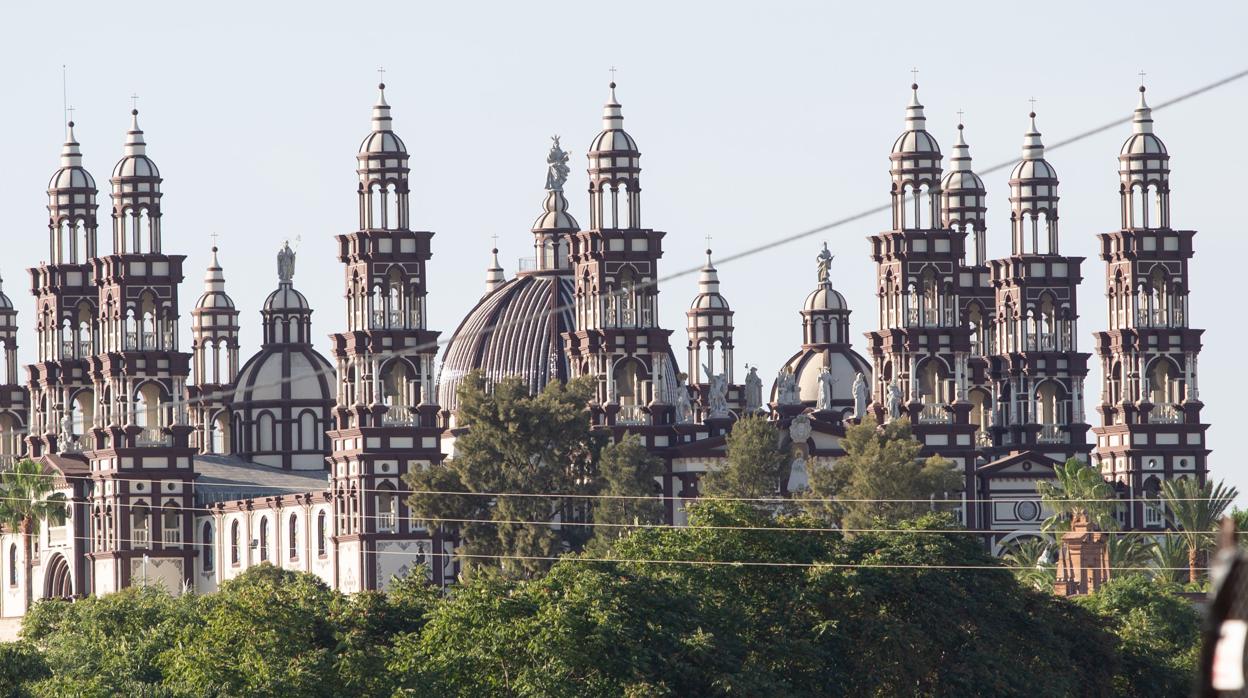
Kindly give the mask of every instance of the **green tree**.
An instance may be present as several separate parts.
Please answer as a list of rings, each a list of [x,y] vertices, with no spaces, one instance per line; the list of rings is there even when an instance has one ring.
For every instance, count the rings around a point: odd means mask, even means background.
[[[0,523],[20,533],[23,543],[23,554],[25,598],[26,609],[31,607],[33,596],[31,573],[31,537],[37,532],[41,521],[60,523],[64,521],[67,511],[66,499],[62,493],[53,493],[52,481],[39,463],[29,459],[24,459],[15,463],[11,469],[0,472]]]
[[[406,480],[414,492],[408,500],[414,517],[431,526],[450,525],[462,533],[461,558],[466,573],[480,566],[498,567],[518,576],[531,577],[549,568],[551,562],[542,558],[556,557],[568,549],[579,550],[592,534],[588,526],[552,526],[554,520],[587,521],[590,507],[584,498],[552,496],[558,494],[592,494],[598,483],[595,470],[601,439],[591,432],[587,405],[592,386],[585,378],[567,383],[551,382],[538,395],[530,395],[527,384],[517,378],[504,378],[488,390],[484,378],[477,371],[466,376],[459,390],[458,425],[467,429],[455,443],[455,457],[441,464],[409,473]],[[496,493],[519,493],[543,496],[482,496]],[[463,492],[459,496],[426,492]]]
[[[222,584],[220,592],[203,597],[199,622],[185,629],[178,639],[177,647],[161,655],[166,687],[178,695],[265,696],[335,696],[343,693],[336,680],[335,659],[339,641],[332,611],[343,599],[315,576],[287,571],[263,563]]]
[[[780,446],[780,433],[772,422],[759,415],[749,415],[736,421],[726,439],[726,464],[723,468],[707,472],[699,481],[699,493],[709,497],[763,498],[776,498],[780,490],[781,478],[786,474],[791,461],[790,452]]]
[[[1209,548],[1214,542],[1214,533],[1224,513],[1238,494],[1236,488],[1226,486],[1220,480],[1217,484],[1207,481],[1201,485],[1192,479],[1182,478],[1175,480],[1167,480],[1162,484],[1161,495],[1173,523],[1186,543],[1188,552],[1189,583],[1196,583],[1198,575],[1198,555]]]
[[[1143,572],[1142,568],[1149,566],[1153,559],[1153,541],[1137,533],[1107,533],[1107,545],[1110,569],[1119,574],[1139,574]]]
[[[0,696],[7,698],[26,698],[32,695],[31,685],[48,677],[50,673],[46,662],[36,648],[29,643],[20,641],[0,643]]]
[[[1114,682],[1116,695],[1142,697],[1154,696],[1161,697],[1186,695],[1191,691],[1200,645],[1198,614],[1189,601],[1178,595],[1178,587],[1149,581],[1144,575],[1130,575],[1112,579],[1094,594],[1077,598],[1076,603],[1097,614],[1116,637],[1119,669]]]
[[[1059,534],[1070,530],[1071,522],[1077,513],[1087,514],[1090,522],[1105,530],[1113,530],[1118,527],[1115,515],[1114,491],[1097,470],[1072,457],[1066,462],[1056,467],[1054,481],[1037,481],[1036,488],[1043,502],[1053,513],[1042,525],[1043,530]]]
[[[629,434],[603,448],[597,468],[601,485],[597,493],[605,496],[597,500],[592,509],[593,523],[606,525],[596,527],[595,540],[599,549],[632,530],[631,525],[657,524],[663,522],[665,510],[663,500],[655,496],[658,485],[655,478],[662,474],[662,461],[650,454],[638,436]]]
[[[1012,569],[1019,582],[1026,587],[1039,591],[1052,591],[1056,578],[1055,564],[1050,558],[1054,545],[1052,541],[1031,536],[1016,539],[1004,550],[1001,559],[1006,566]]]
[[[1174,532],[1166,532],[1155,541],[1151,550],[1152,554],[1151,564],[1153,568],[1150,572],[1154,580],[1164,583],[1181,583],[1181,576],[1180,572],[1188,567],[1187,548],[1187,543]]]
[[[935,456],[920,462],[921,444],[913,437],[909,420],[896,418],[881,427],[869,416],[856,425],[848,425],[841,445],[847,455],[837,460],[834,467],[811,469],[810,496],[816,500],[837,499],[832,505],[811,501],[808,510],[821,514],[848,529],[868,528],[877,520],[891,522],[920,515],[931,510],[930,498],[964,490],[963,476],[953,469],[951,461]]]

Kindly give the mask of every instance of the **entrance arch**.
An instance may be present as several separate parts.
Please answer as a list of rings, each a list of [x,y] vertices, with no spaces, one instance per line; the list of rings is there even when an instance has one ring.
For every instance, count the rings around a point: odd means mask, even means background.
[[[63,555],[56,553],[50,558],[44,577],[44,598],[51,598],[69,599],[74,596],[72,574],[69,566]]]

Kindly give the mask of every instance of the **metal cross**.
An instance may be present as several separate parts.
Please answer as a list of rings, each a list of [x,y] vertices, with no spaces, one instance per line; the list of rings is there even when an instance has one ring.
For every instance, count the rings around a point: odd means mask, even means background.
[[[615,75],[617,70],[615,66],[613,66],[608,70],[611,74],[611,81],[615,83]]]
[[[73,117],[73,113],[76,109],[71,105],[65,108],[67,115],[67,121],[72,121]]]
[[[377,70],[379,77],[379,81],[384,83],[384,74],[387,70],[383,66],[379,66]]]
[[[963,125],[963,117],[964,113],[962,109],[957,110],[957,114],[959,118],[959,125]]]
[[[494,233],[491,237],[493,242],[493,248],[497,250],[497,245],[498,235]]]
[[[132,103],[132,109],[137,110],[137,101],[140,97],[136,93],[132,93],[131,97]]]
[[[708,250],[711,246],[712,236],[708,233],[705,237],[707,244],[707,245]]]
[[[1142,87],[1144,84],[1144,79],[1146,76],[1146,72],[1142,70],[1138,73]]]
[[[213,241],[213,247],[216,248],[217,246],[218,233],[214,232],[210,234],[210,236]]]
[[[912,82],[917,84],[917,76],[920,70],[916,67],[913,67],[910,72],[912,73]]]
[[[1034,113],[1035,111],[1035,105],[1037,101],[1037,99],[1033,97],[1032,97],[1028,99],[1031,106],[1031,110],[1030,111]]]

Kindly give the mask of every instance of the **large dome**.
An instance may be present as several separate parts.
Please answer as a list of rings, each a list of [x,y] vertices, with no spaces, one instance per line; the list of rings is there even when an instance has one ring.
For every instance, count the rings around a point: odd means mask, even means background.
[[[237,380],[234,399],[236,403],[270,400],[333,401],[334,367],[322,356],[310,347],[295,345],[274,345],[253,356],[241,369]]]
[[[852,350],[822,349],[811,349],[801,350],[786,362],[786,367],[794,373],[802,402],[813,404],[817,402],[819,394],[819,377],[824,367],[828,367],[834,379],[833,390],[833,405],[849,408],[853,406],[852,387],[857,373],[861,373],[869,382],[871,375],[871,365],[861,356]],[[778,399],[773,385],[772,400]]]
[[[438,390],[438,402],[443,409],[454,411],[457,407],[456,393],[464,376],[476,369],[492,381],[515,375],[526,381],[534,392],[539,391],[552,379],[567,380],[569,372],[561,335],[574,329],[574,316],[572,308],[574,285],[572,279],[562,275],[542,274],[523,274],[503,284],[484,296],[460,324],[444,351]]]

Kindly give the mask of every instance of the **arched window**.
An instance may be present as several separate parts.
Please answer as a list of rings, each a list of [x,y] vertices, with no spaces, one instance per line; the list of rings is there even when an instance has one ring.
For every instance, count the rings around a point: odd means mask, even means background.
[[[317,426],[317,419],[315,413],[311,411],[306,411],[301,414],[299,422],[299,432],[301,436],[301,443],[297,450],[312,451],[317,451],[321,450],[319,430]]]
[[[214,564],[214,553],[215,547],[213,537],[213,528],[211,522],[205,522],[202,527],[201,540],[201,545],[203,553],[202,558],[202,572],[213,572]]]
[[[294,560],[298,559],[297,536],[297,515],[293,513],[289,516],[288,529],[288,555],[289,559]]]
[[[325,557],[327,553],[327,548],[326,513],[323,511],[318,514],[317,521],[317,553],[319,557]]]
[[[181,521],[180,510],[176,503],[170,502],[166,502],[161,513],[162,523],[162,544],[171,545],[181,544]]]
[[[257,433],[258,451],[263,452],[273,452],[275,440],[274,437],[275,428],[273,415],[269,412],[265,411],[260,414],[257,423]]]
[[[269,560],[269,542],[268,517],[262,517],[260,521],[259,536],[259,554],[261,562]]]
[[[377,515],[377,531],[394,532],[397,528],[397,520],[398,498],[391,483],[382,483],[378,488],[379,492],[376,499]]]
[[[239,523],[237,520],[232,522],[231,527],[231,538],[230,542],[231,552],[231,564],[237,567],[240,563],[240,539]]]
[[[140,504],[133,507],[131,511],[131,535],[132,543],[135,548],[147,548],[150,544],[150,530],[149,511],[146,505]]]
[[[18,583],[18,550],[16,544],[11,544],[9,551],[9,582],[10,586],[16,586]]]

